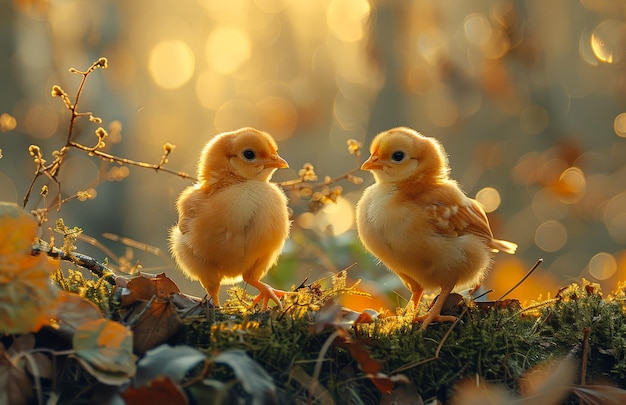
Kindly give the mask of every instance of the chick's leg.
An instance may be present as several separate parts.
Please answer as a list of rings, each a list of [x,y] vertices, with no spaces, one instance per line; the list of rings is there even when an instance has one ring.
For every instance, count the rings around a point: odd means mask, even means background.
[[[415,321],[423,322],[421,328],[424,329],[432,322],[453,322],[457,319],[455,316],[451,316],[441,315],[441,311],[445,302],[450,294],[454,286],[442,286],[442,290],[438,297],[433,305],[426,314],[415,318]]]
[[[267,284],[260,281],[254,278],[244,275],[243,280],[250,285],[258,289],[260,294],[253,300],[253,306],[260,302],[262,302],[261,310],[263,311],[267,309],[269,301],[270,300],[274,301],[280,309],[282,306],[279,299],[287,292],[279,290],[273,288]]]
[[[411,297],[406,307],[412,305],[414,310],[419,311],[419,306],[424,289],[420,284],[411,278],[403,274],[400,274],[400,277],[406,286],[411,292]]]
[[[216,280],[212,277],[207,277],[206,275],[202,275],[198,277],[202,286],[203,286],[207,293],[208,298],[213,300],[212,301],[214,308],[220,307],[219,290],[221,280]]]

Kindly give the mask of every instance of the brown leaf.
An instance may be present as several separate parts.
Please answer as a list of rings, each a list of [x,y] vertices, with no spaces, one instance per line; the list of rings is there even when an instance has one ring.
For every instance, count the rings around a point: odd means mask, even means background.
[[[575,386],[571,388],[574,394],[580,398],[583,403],[590,404],[613,404],[617,405],[626,403],[626,390],[615,387],[603,385],[587,385],[585,386]]]
[[[311,376],[300,366],[294,366],[289,371],[289,378],[295,380],[303,387],[309,390],[309,394],[315,403],[322,403],[330,405],[334,405],[335,403],[331,395],[325,387]]]
[[[127,283],[126,287],[128,290],[129,294],[122,294],[122,305],[126,306],[131,304],[137,300],[149,300],[154,296],[165,299],[174,293],[179,293],[180,291],[176,284],[163,273],[156,275],[156,276],[145,273],[140,273],[140,275],[131,279]]]
[[[142,354],[151,349],[166,341],[177,332],[182,326],[182,322],[175,307],[170,300],[164,300],[156,299],[148,302],[144,302],[134,308],[129,315],[132,319],[132,313],[141,314],[140,318],[136,321],[132,320],[133,340],[133,345],[135,353]]]
[[[414,384],[408,383],[407,384],[399,385],[392,391],[388,393],[383,393],[379,405],[422,405],[425,403],[421,397],[417,388]]]
[[[86,322],[78,327],[73,338],[73,347],[79,361],[87,371],[103,383],[111,385],[120,385],[126,382],[136,372],[135,357],[132,353],[132,333],[124,326],[116,322],[103,319]]]
[[[162,377],[151,381],[146,385],[136,388],[132,386],[122,393],[121,395],[127,405],[160,404],[186,404],[189,402],[187,397],[181,387],[176,384],[169,378]]]
[[[318,312],[318,315],[314,327],[315,334],[319,333],[328,328],[336,325],[340,315],[341,307],[336,303],[331,300],[329,300],[322,306]]]
[[[77,294],[65,291],[60,291],[57,302],[58,302],[58,313],[56,317],[57,323],[60,327],[67,327],[74,331],[82,324],[88,321],[104,318],[102,314],[96,305],[92,302]]]
[[[2,345],[0,343],[0,404],[26,404],[32,396],[33,392],[31,383],[25,371],[13,363],[9,358]]]
[[[382,363],[379,361],[372,358],[368,351],[364,348],[362,344],[352,341],[346,341],[341,345],[347,348],[350,352],[353,358],[359,365],[361,369],[365,374],[369,374],[376,375],[382,370]]]

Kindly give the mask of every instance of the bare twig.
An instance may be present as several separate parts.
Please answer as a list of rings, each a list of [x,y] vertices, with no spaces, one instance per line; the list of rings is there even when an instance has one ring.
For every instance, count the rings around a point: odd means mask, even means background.
[[[512,287],[500,297],[497,301],[501,301],[502,300],[509,294],[513,291],[527,279],[539,266],[543,261],[543,260],[544,259],[540,258],[527,273],[523,278]]]
[[[104,279],[113,286],[116,282],[116,277],[110,268],[91,257],[83,254],[72,252],[66,252],[60,249],[50,245],[43,241],[40,240],[31,247],[31,255],[37,255],[41,253],[44,253],[53,258],[58,258],[62,260],[71,262],[79,266],[89,270],[97,276]]]
[[[102,57],[96,61],[85,71],[81,71],[74,68],[69,69],[70,73],[75,73],[82,76],[80,83],[76,92],[75,99],[73,103],[67,93],[57,84],[52,87],[51,96],[59,97],[70,112],[70,117],[65,145],[52,153],[53,161],[47,165],[39,146],[30,145],[29,151],[36,164],[36,168],[34,176],[23,199],[24,209],[28,203],[31,193],[36,182],[41,176],[45,176],[51,181],[57,184],[57,211],[64,204],[76,198],[83,200],[81,193],[62,199],[61,194],[61,184],[58,178],[59,173],[67,154],[71,148],[77,149],[90,155],[95,156],[104,161],[146,168],[173,174],[185,179],[196,180],[186,173],[171,170],[163,167],[167,162],[170,154],[176,146],[168,143],[163,146],[164,152],[158,164],[151,164],[120,157],[101,151],[105,146],[105,140],[108,134],[102,127],[96,128],[97,143],[93,146],[87,146],[76,141],[77,134],[75,130],[77,118],[88,117],[89,121],[99,124],[103,121],[91,112],[79,112],[79,102],[86,83],[87,77],[98,68],[106,69],[108,63],[106,58]]]

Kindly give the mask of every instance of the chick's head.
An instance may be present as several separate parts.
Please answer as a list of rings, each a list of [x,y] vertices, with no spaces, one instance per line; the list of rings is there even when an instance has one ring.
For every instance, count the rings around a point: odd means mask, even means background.
[[[449,169],[447,156],[440,142],[433,138],[424,136],[412,129],[404,127],[399,127],[378,134],[373,140],[370,147],[371,156],[363,164],[361,169],[371,171],[378,183],[393,183],[402,181],[410,178],[427,179],[435,181],[448,179]]]
[[[224,176],[233,176],[251,180],[268,181],[277,169],[289,167],[287,162],[278,155],[276,143],[270,134],[251,128],[242,128],[235,131],[221,133],[209,141],[202,151],[198,169],[198,176],[201,181],[212,182]]]

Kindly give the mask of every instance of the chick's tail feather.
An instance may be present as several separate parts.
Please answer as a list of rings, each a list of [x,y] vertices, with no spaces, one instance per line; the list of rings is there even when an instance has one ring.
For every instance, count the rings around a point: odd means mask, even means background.
[[[506,241],[504,240],[492,239],[490,244],[490,248],[497,252],[497,251],[501,251],[510,254],[515,254],[516,251],[518,247],[518,245],[512,242]]]

